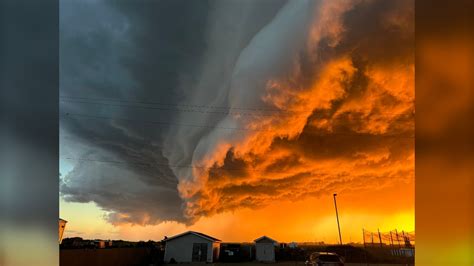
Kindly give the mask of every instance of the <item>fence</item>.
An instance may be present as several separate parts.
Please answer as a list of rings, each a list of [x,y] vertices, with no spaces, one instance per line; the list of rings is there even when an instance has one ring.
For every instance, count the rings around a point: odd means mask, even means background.
[[[400,249],[405,248],[413,248],[415,243],[415,232],[410,232],[398,231],[397,229],[386,232],[381,232],[378,229],[377,232],[373,232],[363,229],[363,240],[364,246],[381,246],[379,247],[389,246],[392,248],[396,248]]]

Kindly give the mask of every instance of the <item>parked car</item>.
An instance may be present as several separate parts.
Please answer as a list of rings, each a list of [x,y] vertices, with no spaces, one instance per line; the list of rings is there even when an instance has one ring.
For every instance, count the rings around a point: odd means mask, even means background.
[[[343,266],[344,264],[344,258],[335,253],[327,252],[315,252],[310,255],[308,259],[305,263],[306,266]]]

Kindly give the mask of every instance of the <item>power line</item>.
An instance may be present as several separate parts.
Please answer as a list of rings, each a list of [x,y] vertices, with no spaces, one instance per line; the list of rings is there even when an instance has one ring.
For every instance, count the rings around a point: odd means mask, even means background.
[[[214,166],[209,167],[196,165],[179,165],[167,164],[155,162],[145,162],[147,163],[140,162],[136,162],[109,160],[98,160],[94,159],[82,158],[62,157],[62,159],[78,161],[89,162],[107,163],[114,164],[132,165],[151,166],[166,166],[172,168],[180,168],[201,169],[205,170],[224,171],[243,171],[247,172],[268,173],[276,173],[293,175],[296,174],[301,174],[301,172],[292,172],[294,173],[278,171],[269,169],[245,169],[233,168]]]
[[[221,129],[225,130],[246,131],[274,132],[274,130],[268,129],[249,128],[227,127],[208,125],[203,125],[182,123],[178,123],[157,121],[138,120],[126,118],[118,118],[92,115],[72,113],[62,113],[62,116],[68,118],[73,116],[75,117],[87,119],[106,120],[117,120],[136,123],[155,125],[162,126],[190,127],[198,128]],[[322,135],[317,135],[321,137],[340,136],[349,136],[372,137],[379,137],[402,138],[406,138],[413,139],[415,136],[401,136],[401,134],[383,134],[377,135],[369,134],[347,133],[332,133],[328,134]],[[318,132],[320,131],[304,129],[307,132]]]
[[[280,115],[291,116],[296,115],[285,111],[280,111],[281,115],[275,112],[275,114],[265,113],[251,113],[250,111],[246,112],[238,112],[230,111],[233,108],[229,108],[229,111],[219,111],[208,110],[186,109],[180,109],[178,104],[177,106],[178,108],[172,108],[152,106],[142,106],[122,104],[109,103],[93,102],[84,101],[68,100],[60,100],[63,102],[79,103],[105,106],[122,107],[131,108],[148,109],[164,111],[188,112],[195,113],[212,114],[233,115],[256,116],[271,116]]]
[[[81,118],[89,119],[108,120],[117,120],[131,122],[146,124],[155,125],[160,125],[184,127],[207,128],[215,129],[215,128],[227,130],[246,131],[251,131],[249,130],[258,131],[268,131],[270,130],[256,129],[233,128],[231,127],[223,127],[207,125],[189,124],[181,123],[177,123],[157,121],[138,120],[125,118],[118,118],[101,116],[72,113],[66,113],[64,117],[69,117],[73,116]]]
[[[84,101],[72,100],[60,100],[63,102],[77,103],[97,105],[104,106],[121,107],[132,108],[145,109],[149,109],[163,111],[187,112],[190,113],[214,114],[231,115],[254,116],[266,116],[273,117],[281,115],[282,116],[293,116],[291,117],[307,116],[313,112],[311,111],[290,111],[280,110],[279,113],[275,112],[274,114],[268,113],[257,113],[252,111],[240,112],[230,111],[231,108],[227,111],[199,110],[195,109],[180,109],[178,104],[176,108],[163,107],[155,106],[143,106],[124,104],[109,103],[97,102]],[[396,121],[411,120],[415,119],[411,117],[397,117]],[[379,113],[376,115],[404,115],[402,114],[388,113]],[[357,117],[364,120],[368,118],[362,117]],[[336,118],[332,117],[330,118],[333,120]],[[344,117],[339,117],[337,118],[341,119]]]
[[[125,161],[105,160],[99,160],[84,158],[75,158],[65,157],[61,157],[61,159],[77,161],[88,162],[108,163],[109,164],[128,165],[150,166],[169,166],[166,164],[153,163],[135,162]],[[158,177],[167,178],[176,178],[176,176],[171,176],[161,175]]]
[[[243,110],[247,110],[265,112],[292,112],[279,109],[268,108],[252,107],[239,107],[219,106],[211,105],[191,104],[165,103],[161,102],[149,101],[139,101],[141,100],[133,101],[128,100],[113,98],[90,98],[86,97],[64,96],[60,96],[59,99],[75,99],[95,101],[117,102],[124,103],[141,104],[154,105],[171,106],[175,106],[193,108],[217,109],[228,109]]]
[[[312,113],[314,109],[299,110],[297,111],[268,108],[246,107],[237,107],[221,106],[207,105],[189,104],[167,103],[148,101],[134,101],[111,98],[92,98],[82,97],[60,96],[61,101],[66,102],[90,104],[102,105],[120,107],[165,110],[174,110],[184,112],[192,112],[222,114],[231,114],[269,116],[273,116],[275,114],[266,114],[261,112],[271,112],[282,115],[291,115]],[[224,109],[229,111],[206,111],[193,109],[191,108],[212,109]],[[378,112],[377,115],[402,115],[404,114],[389,112]],[[173,107],[177,108],[182,107],[192,109],[174,109],[168,107]],[[247,112],[241,112],[231,111],[232,110],[243,110]],[[136,104],[145,105],[149,106],[137,106]],[[166,106],[169,108],[159,107],[159,106]]]

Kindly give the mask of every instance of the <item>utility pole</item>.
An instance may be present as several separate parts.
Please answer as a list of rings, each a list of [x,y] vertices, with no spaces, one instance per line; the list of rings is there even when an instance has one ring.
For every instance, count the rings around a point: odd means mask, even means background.
[[[365,236],[365,231],[366,230],[362,229],[363,233],[363,239],[364,249],[366,247]]]
[[[410,246],[410,242],[408,238],[408,235],[407,237],[402,229],[402,234],[403,238],[401,239],[403,239],[404,247],[408,247]]]
[[[366,263],[367,266],[369,265],[367,258],[367,251],[366,246],[365,235],[365,231],[366,230],[362,229],[363,233],[363,237],[364,249],[364,255]]]
[[[392,231],[390,231],[390,237],[391,245],[391,249],[392,255],[398,255],[398,251],[394,246],[394,242],[392,234]]]
[[[337,222],[339,235],[340,245],[342,245],[342,239],[341,235],[340,226],[338,215],[338,213],[336,199],[337,194],[335,192],[333,195],[335,207],[336,215]]]
[[[381,234],[379,229],[378,228],[378,233],[380,245],[380,247],[383,247]]]
[[[393,250],[393,242],[392,231],[390,231],[390,241],[391,247]]]
[[[399,235],[397,229],[395,229],[396,237],[398,244],[399,248],[401,248],[400,240],[399,239]]]

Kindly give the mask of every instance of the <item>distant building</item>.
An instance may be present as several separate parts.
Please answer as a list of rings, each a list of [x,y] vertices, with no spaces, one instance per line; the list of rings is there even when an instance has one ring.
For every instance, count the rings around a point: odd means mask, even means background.
[[[255,242],[256,256],[256,260],[262,262],[274,262],[275,260],[275,247],[278,243],[278,242],[266,236],[263,236],[253,241]]]
[[[104,240],[96,239],[98,240],[94,240],[94,245],[98,248],[108,248],[113,246],[113,242],[109,240]]]
[[[297,243],[295,242],[290,242],[288,245],[288,247],[294,249],[298,247]]]
[[[168,263],[174,261],[179,263],[188,262],[208,262],[212,263],[218,259],[221,240],[218,239],[199,232],[189,231],[184,233],[165,239],[165,246],[164,261]]]
[[[104,248],[106,247],[105,242],[104,240],[98,240],[94,241],[97,247],[100,248]]]
[[[92,244],[90,240],[85,240],[80,237],[74,237],[70,238],[66,238],[61,241],[61,248],[68,248],[66,249],[73,248],[88,248],[93,246],[93,242]]]
[[[121,240],[113,240],[111,245],[112,247],[123,248],[128,247],[132,247],[136,244],[135,243],[127,241]]]
[[[63,236],[63,235],[67,221],[63,219],[59,218],[59,244],[61,244]]]

